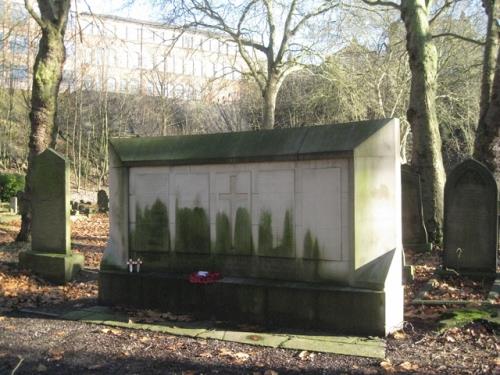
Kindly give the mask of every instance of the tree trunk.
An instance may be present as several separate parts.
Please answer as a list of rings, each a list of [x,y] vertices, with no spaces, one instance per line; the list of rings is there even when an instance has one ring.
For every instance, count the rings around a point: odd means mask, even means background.
[[[476,135],[475,153],[475,157],[489,168],[495,175],[496,180],[500,185],[500,171],[499,167],[500,159],[500,77],[500,49],[497,49],[497,55],[496,66],[492,88],[491,96],[488,108],[481,122]]]
[[[29,150],[25,189],[21,203],[23,207],[21,228],[15,241],[28,241],[31,230],[31,198],[33,163],[35,157],[45,150],[51,139],[57,132],[55,121],[57,109],[57,97],[65,58],[64,35],[71,0],[61,0],[43,1],[39,0],[40,17],[32,9],[28,9],[41,28],[42,34],[39,45],[39,49],[34,63],[30,114],[31,130],[29,140]]]
[[[407,117],[412,129],[413,138],[412,165],[421,177],[424,214],[427,229],[433,242],[440,243],[442,238],[443,210],[443,196],[445,175],[441,151],[441,140],[435,106],[436,75],[437,69],[437,53],[429,30],[428,13],[432,1],[424,0],[403,0],[401,11],[407,34],[407,48],[411,73],[411,87]]]
[[[277,96],[279,89],[279,85],[277,81],[277,77],[272,77],[268,79],[267,84],[263,93],[263,118],[262,129],[273,129],[275,124],[275,112]]]
[[[495,93],[492,89],[494,79],[497,79],[499,63],[498,58],[498,50],[499,28],[496,24],[496,20],[500,15],[500,0],[483,0],[483,5],[488,18],[486,42],[484,52],[480,104],[480,112],[474,147],[474,157],[486,165],[494,172],[496,168],[493,147],[495,136],[495,130],[492,126],[491,118],[487,120],[486,117]]]

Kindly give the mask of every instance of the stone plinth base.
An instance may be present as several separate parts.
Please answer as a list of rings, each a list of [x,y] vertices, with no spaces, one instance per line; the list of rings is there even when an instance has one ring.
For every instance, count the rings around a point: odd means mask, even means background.
[[[83,268],[84,260],[84,256],[81,254],[69,254],[41,253],[28,251],[19,253],[19,267],[29,269],[49,281],[60,284],[71,281],[78,272]]]
[[[179,275],[160,273],[129,273],[121,271],[101,271],[99,277],[99,303],[105,305],[125,305],[143,308],[154,308],[176,313],[190,313],[201,319],[215,319],[289,328],[319,329],[333,332],[383,336],[387,334],[386,317],[390,308],[385,292],[372,290],[311,283],[294,282],[228,277],[209,285],[189,284],[187,275]]]
[[[432,249],[432,243],[419,243],[417,244],[403,244],[403,248],[406,249],[411,249],[415,251],[423,253],[426,252],[430,252]]]

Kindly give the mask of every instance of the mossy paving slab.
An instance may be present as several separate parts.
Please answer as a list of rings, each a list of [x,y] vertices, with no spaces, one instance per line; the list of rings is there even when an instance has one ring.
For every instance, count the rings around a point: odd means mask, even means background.
[[[213,339],[267,347],[310,351],[375,358],[385,358],[385,340],[381,338],[369,337],[319,335],[315,334],[288,334],[284,332],[274,333],[259,333],[243,331],[217,330],[208,322],[186,322],[134,323],[125,315],[114,313],[109,308],[97,306],[92,308],[77,310],[61,315],[63,319],[76,320],[86,323],[98,324],[131,329],[140,329],[188,337],[207,339]]]
[[[246,344],[263,346],[276,348],[281,346],[280,345],[288,339],[288,337],[266,333],[243,332],[235,331],[226,331],[223,338],[224,341],[228,341],[242,343]]]
[[[305,350],[309,351],[333,353],[338,354],[357,356],[376,358],[385,358],[385,343],[380,343],[377,345],[368,345],[365,343],[346,343],[331,341],[308,339],[296,337],[291,337],[290,339],[283,343],[280,347],[287,349]]]

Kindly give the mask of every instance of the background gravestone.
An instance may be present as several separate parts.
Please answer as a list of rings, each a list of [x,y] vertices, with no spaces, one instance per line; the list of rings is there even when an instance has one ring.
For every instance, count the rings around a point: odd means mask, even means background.
[[[463,162],[453,169],[447,179],[445,187],[444,236],[444,267],[452,268],[460,272],[482,272],[495,273],[497,264],[497,217],[496,206],[498,190],[495,180],[491,172],[483,164],[471,159]]]
[[[411,249],[419,251],[427,251],[431,250],[431,245],[428,241],[428,235],[424,223],[422,199],[420,176],[412,170],[409,165],[401,165],[401,172],[402,196],[402,223],[403,245],[405,249]]]
[[[21,267],[30,269],[51,281],[58,282],[70,281],[74,275],[83,265],[83,256],[79,254],[73,254],[70,245],[69,196],[69,165],[66,159],[51,149],[48,149],[35,158],[32,180],[32,238],[31,251],[20,253],[19,263]]]
[[[98,211],[101,212],[108,212],[109,210],[109,199],[108,195],[105,190],[100,190],[98,191],[97,196],[97,201]]]

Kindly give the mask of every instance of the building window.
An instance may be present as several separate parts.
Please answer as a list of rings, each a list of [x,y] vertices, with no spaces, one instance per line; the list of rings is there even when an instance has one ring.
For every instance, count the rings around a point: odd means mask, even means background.
[[[85,76],[83,79],[83,86],[84,90],[91,90],[93,85],[92,80],[93,79],[89,76]]]
[[[93,60],[93,51],[90,49],[84,49],[83,54],[83,63],[86,64],[92,64]]]
[[[166,72],[172,73],[174,72],[175,64],[174,57],[172,56],[167,56],[166,59]]]
[[[123,39],[121,40],[126,40],[127,38],[127,26],[124,24],[120,24],[116,26],[117,34],[118,38]]]
[[[22,53],[26,53],[28,50],[28,41],[27,37],[19,36],[15,36],[9,41],[10,49],[13,53],[17,53],[21,54]]]
[[[174,73],[179,74],[183,74],[184,66],[184,59],[182,58],[176,57],[174,63]]]
[[[194,73],[194,62],[191,60],[185,60],[184,67],[184,74],[189,75],[193,75]]]
[[[112,49],[109,49],[108,52],[108,65],[111,66],[115,67],[118,66],[117,57],[116,51]]]
[[[201,60],[195,60],[194,63],[194,75],[197,76],[203,76],[203,64]]]
[[[96,51],[96,65],[102,65],[104,64],[104,60],[105,50],[102,48],[98,48]]]
[[[184,92],[184,88],[182,84],[179,84],[174,87],[174,88],[173,96],[176,98],[183,98]]]
[[[194,99],[194,90],[192,86],[188,85],[185,87],[185,91],[184,95],[186,99],[190,100]]]
[[[125,79],[121,79],[120,84],[120,91],[122,92],[126,92],[127,90],[127,80]]]
[[[147,94],[151,96],[155,95],[154,85],[153,82],[147,82]]]
[[[133,93],[135,93],[139,91],[139,81],[135,79],[131,79],[129,85],[129,91]]]
[[[142,68],[147,69],[153,69],[154,65],[154,56],[146,52],[142,54]]]
[[[131,68],[139,68],[140,64],[140,54],[136,52],[132,52],[128,57],[128,67]]]
[[[193,47],[193,36],[187,35],[186,35],[182,37],[182,47],[184,48],[188,48],[192,49]]]
[[[108,78],[106,87],[108,92],[116,92],[117,90],[117,84],[116,79],[112,78]]]

